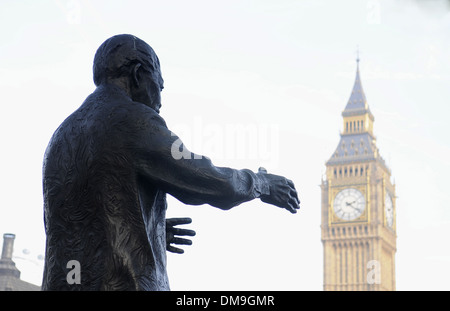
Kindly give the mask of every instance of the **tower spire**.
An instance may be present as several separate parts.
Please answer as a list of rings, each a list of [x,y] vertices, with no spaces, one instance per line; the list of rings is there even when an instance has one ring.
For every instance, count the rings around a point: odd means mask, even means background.
[[[357,64],[356,73],[354,84],[350,97],[346,106],[344,110],[344,112],[353,112],[361,110],[365,110],[364,111],[368,109],[368,107],[364,91],[363,90],[361,81],[360,77],[359,64],[360,59],[359,56],[359,47],[357,50],[357,56],[356,60]]]
[[[359,65],[360,58],[359,55],[359,46],[356,53],[356,60],[357,64],[356,73],[355,79],[352,91],[349,99],[342,114],[344,123],[344,134],[352,135],[356,133],[368,132],[369,134],[373,136],[373,124],[374,118],[369,108],[362,85],[360,76]]]

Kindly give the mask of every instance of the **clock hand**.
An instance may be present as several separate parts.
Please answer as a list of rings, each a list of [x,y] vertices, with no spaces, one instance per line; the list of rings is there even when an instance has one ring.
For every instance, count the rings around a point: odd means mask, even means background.
[[[354,202],[349,203],[351,202],[346,202],[346,206],[349,206],[353,209],[359,212],[360,210],[360,209],[352,205],[357,201],[352,201]]]

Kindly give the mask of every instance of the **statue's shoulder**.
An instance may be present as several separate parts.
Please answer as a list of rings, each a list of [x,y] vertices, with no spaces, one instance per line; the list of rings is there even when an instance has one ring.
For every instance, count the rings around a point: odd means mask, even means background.
[[[139,102],[134,102],[134,101],[128,104],[129,112],[129,121],[140,129],[145,130],[152,130],[150,129],[156,130],[162,127],[167,128],[165,120],[153,109]]]
[[[88,97],[86,101],[88,105],[91,105],[103,115],[103,117],[107,117],[113,123],[119,122],[130,126],[134,128],[136,127],[146,129],[157,126],[167,127],[165,120],[153,109],[142,103],[134,101],[123,91],[117,88],[99,87]]]

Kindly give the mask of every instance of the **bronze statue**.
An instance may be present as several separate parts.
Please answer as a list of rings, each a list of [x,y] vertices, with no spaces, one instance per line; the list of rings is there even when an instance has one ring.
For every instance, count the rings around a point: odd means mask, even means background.
[[[209,158],[197,155],[190,157],[173,157],[174,147],[189,153],[178,137],[169,130],[159,114],[163,84],[158,57],[148,44],[132,35],[117,35],[106,40],[97,50],[94,60],[93,72],[96,89],[55,131],[46,150],[43,166],[44,219],[47,238],[42,290],[170,290],[166,269],[166,251],[182,253],[175,245],[188,245],[192,242],[179,236],[193,236],[195,231],[176,228],[177,225],[191,223],[189,218],[166,219],[166,192],[188,205],[207,204],[225,210],[256,198],[295,213],[299,206],[298,196],[292,181],[277,175],[214,166]],[[68,275],[73,263],[78,263],[78,279],[70,279]]]

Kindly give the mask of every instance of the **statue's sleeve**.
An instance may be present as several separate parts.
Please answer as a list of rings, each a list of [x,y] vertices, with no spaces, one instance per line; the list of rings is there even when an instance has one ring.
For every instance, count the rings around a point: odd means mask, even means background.
[[[138,174],[159,188],[175,197],[184,203],[193,205],[208,204],[223,209],[228,209],[247,201],[257,198],[262,194],[269,194],[269,189],[267,184],[253,172],[247,169],[240,170],[224,167],[215,167],[209,158],[190,152],[182,142],[180,138],[168,129],[164,120],[157,113],[148,113],[137,130],[137,139],[134,149]]]

